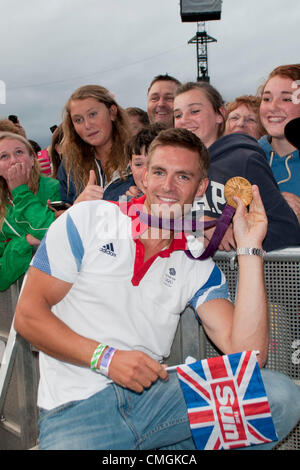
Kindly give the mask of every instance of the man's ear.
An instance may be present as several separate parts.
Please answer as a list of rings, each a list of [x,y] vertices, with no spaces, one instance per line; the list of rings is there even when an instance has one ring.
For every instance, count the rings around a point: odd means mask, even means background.
[[[209,183],[209,179],[207,178],[203,178],[200,182],[196,193],[196,197],[200,198],[201,197],[204,195],[207,189]]]

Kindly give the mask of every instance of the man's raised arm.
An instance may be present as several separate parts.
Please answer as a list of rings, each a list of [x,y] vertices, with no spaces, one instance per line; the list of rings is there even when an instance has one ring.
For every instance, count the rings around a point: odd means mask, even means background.
[[[238,255],[239,274],[236,299],[234,308],[229,302],[219,299],[213,300],[200,306],[197,311],[209,336],[216,345],[226,354],[248,350],[259,350],[258,361],[262,367],[267,358],[269,339],[268,316],[268,309],[264,277],[263,258],[257,255],[246,254],[248,250],[240,250],[245,253]],[[238,199],[238,206],[233,220],[234,234],[236,241],[237,249],[245,249],[254,248],[262,250],[262,243],[265,237],[267,229],[267,219],[257,186],[253,186],[253,199],[248,212],[242,201]]]

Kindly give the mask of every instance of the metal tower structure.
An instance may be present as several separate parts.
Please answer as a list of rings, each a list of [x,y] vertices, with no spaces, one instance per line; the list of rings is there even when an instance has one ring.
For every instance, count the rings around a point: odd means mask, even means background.
[[[188,44],[196,44],[197,54],[197,81],[205,81],[209,82],[210,78],[208,74],[208,53],[207,44],[213,42],[218,42],[214,37],[209,36],[205,30],[205,22],[197,22],[197,33],[193,38],[188,41]]]

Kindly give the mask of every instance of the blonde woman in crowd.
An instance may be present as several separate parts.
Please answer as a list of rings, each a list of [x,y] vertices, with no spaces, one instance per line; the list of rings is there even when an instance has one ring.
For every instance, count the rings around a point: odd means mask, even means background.
[[[40,167],[35,154],[30,144],[23,136],[8,132],[0,132],[0,267],[0,290],[5,290],[21,276],[26,272],[35,249],[40,243],[50,225],[60,213],[52,211],[47,205],[48,200],[55,201],[59,199],[59,185],[57,180],[41,176]]]
[[[117,200],[120,194],[124,194],[132,182],[128,177],[128,162],[124,148],[125,143],[131,135],[131,131],[126,112],[118,104],[112,95],[106,88],[96,85],[86,85],[76,90],[68,100],[65,106],[62,125],[63,137],[61,145],[61,150],[63,157],[57,176],[60,183],[61,199],[71,204],[82,201],[101,198],[113,200]]]

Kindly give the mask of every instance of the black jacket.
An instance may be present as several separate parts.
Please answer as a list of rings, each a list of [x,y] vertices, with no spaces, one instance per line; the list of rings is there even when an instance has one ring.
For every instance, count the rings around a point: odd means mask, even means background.
[[[224,197],[224,184],[231,178],[235,176],[241,176],[245,178],[252,184],[256,184],[259,188],[261,196],[268,218],[268,231],[263,246],[266,251],[285,248],[291,246],[296,246],[300,244],[300,226],[296,216],[281,194],[268,163],[263,149],[259,146],[256,140],[248,135],[240,134],[230,134],[219,139],[208,148],[211,159],[209,174],[210,183],[204,198],[205,205],[204,206],[205,215],[216,218],[219,217],[226,204]]]

